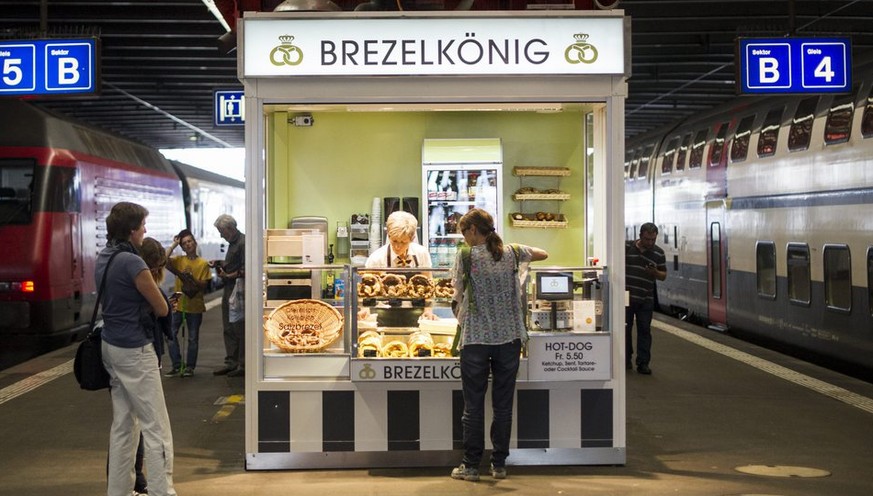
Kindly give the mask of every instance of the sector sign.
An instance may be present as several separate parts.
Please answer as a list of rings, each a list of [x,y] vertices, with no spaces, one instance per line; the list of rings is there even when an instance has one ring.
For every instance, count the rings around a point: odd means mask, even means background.
[[[98,49],[98,40],[93,38],[81,39],[55,39],[12,41],[0,41],[0,96],[51,95],[81,95],[93,94],[99,92]]]
[[[770,38],[764,39],[742,38],[738,40],[738,91],[743,94],[804,93],[848,93],[852,87],[851,62],[851,44],[849,38]]]

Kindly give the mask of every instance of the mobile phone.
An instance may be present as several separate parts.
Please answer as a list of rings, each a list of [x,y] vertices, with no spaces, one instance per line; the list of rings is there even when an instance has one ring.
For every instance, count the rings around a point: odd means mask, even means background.
[[[656,268],[656,264],[655,263],[650,261],[647,265],[650,268]]]
[[[181,292],[174,292],[170,297],[169,299],[179,299],[184,294]]]

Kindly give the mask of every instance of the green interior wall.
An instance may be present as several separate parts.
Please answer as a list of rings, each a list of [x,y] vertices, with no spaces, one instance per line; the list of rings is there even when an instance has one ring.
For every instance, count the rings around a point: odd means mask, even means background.
[[[288,123],[288,113],[276,111],[268,117],[267,144],[267,228],[286,228],[291,217],[314,215],[326,217],[329,221],[330,243],[334,243],[336,222],[349,220],[351,213],[370,213],[373,197],[421,197],[421,144],[426,138],[501,138],[503,146],[503,219],[503,236],[506,241],[543,247],[550,252],[549,265],[583,266],[584,222],[584,114],[580,112],[541,113],[527,112],[315,112],[313,126],[299,127]],[[512,195],[521,185],[539,188],[558,188],[571,194],[571,201],[525,202],[524,212],[550,211],[563,213],[570,221],[566,229],[511,228],[508,213],[522,211],[522,205],[512,199]],[[517,166],[569,167],[572,172],[571,177],[514,177],[511,170]]]

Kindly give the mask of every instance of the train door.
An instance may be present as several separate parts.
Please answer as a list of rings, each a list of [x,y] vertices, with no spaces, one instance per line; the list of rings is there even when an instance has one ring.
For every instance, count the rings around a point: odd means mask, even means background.
[[[72,286],[71,303],[75,313],[79,313],[82,305],[82,288],[84,273],[82,254],[82,243],[80,214],[77,212],[68,214],[70,232],[71,274],[71,282]]]
[[[706,213],[707,231],[706,236],[707,244],[708,292],[708,319],[713,326],[721,328],[727,326],[726,317],[726,262],[727,258],[724,221],[725,216],[723,200],[706,203]]]

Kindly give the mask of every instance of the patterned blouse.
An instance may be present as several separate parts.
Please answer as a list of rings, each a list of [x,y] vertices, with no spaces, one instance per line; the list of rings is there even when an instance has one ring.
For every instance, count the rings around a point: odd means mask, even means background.
[[[518,268],[516,272],[516,261],[514,252],[508,244],[504,244],[504,254],[500,261],[495,262],[486,245],[482,244],[471,248],[470,279],[472,283],[473,301],[472,310],[466,299],[462,253],[458,251],[453,269],[454,300],[458,302],[458,320],[461,324],[462,330],[459,348],[467,344],[498,345],[508,343],[516,339],[527,340],[527,333],[524,321],[524,307],[526,300],[522,282],[527,278],[527,268],[532,259],[532,252],[529,246],[518,245]]]

